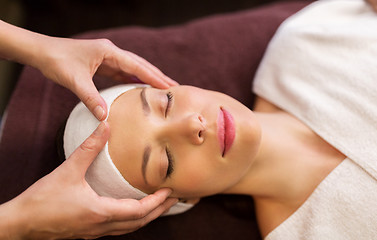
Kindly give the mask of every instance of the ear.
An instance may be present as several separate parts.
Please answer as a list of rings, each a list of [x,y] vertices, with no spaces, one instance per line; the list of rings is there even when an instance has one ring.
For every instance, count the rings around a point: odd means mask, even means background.
[[[190,204],[194,204],[193,205],[197,204],[200,200],[200,198],[181,198],[180,197],[179,202]]]

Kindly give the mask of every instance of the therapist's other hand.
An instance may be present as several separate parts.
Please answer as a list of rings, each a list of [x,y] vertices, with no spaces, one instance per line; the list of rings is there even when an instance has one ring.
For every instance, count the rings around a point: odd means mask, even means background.
[[[114,45],[111,41],[104,39],[85,40],[64,38],[46,37],[41,41],[46,41],[43,45],[41,54],[35,60],[36,67],[48,78],[74,92],[80,99],[97,118],[99,120],[105,120],[107,113],[106,104],[99,94],[92,80],[94,74],[106,76],[116,80],[125,80],[130,79],[130,75],[135,76],[143,82],[155,87],[164,89],[178,84],[166,76],[157,68],[142,58],[128,51],[123,50]]]
[[[118,235],[128,233],[136,230],[158,217],[176,203],[178,199],[168,198],[171,190],[163,189],[140,200],[128,199],[115,199],[98,196],[90,187],[85,179],[86,170],[104,146],[109,136],[109,127],[106,122],[102,122],[95,132],[62,164],[52,172],[38,181],[16,198],[5,204],[10,216],[16,216],[21,223],[18,228],[7,228],[10,239],[40,239],[95,238],[106,235]],[[12,217],[7,220],[12,222]],[[7,221],[4,217],[1,221]]]

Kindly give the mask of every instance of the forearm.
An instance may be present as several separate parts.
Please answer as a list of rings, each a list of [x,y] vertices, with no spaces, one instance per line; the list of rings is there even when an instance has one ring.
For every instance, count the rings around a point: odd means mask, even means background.
[[[0,20],[0,57],[9,60],[15,61],[24,64],[30,65],[35,67],[38,56],[42,52],[43,45],[47,36],[29,31],[12,25]]]

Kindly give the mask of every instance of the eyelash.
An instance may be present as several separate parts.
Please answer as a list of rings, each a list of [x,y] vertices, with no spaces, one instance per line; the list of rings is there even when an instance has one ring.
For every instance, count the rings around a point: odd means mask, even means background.
[[[173,94],[170,92],[169,92],[166,94],[167,98],[167,104],[165,112],[165,117],[166,117],[170,109],[172,100],[173,98]]]
[[[169,178],[171,175],[174,169],[173,164],[173,159],[171,154],[168,148],[166,146],[166,149],[165,149],[168,160],[168,167],[166,175],[166,178]]]
[[[174,170],[173,163],[173,158],[171,153],[167,147],[165,149],[168,161],[168,168],[166,174],[166,178],[169,178]],[[169,92],[166,94],[167,98],[167,104],[165,112],[165,118],[169,112],[173,98],[173,96],[172,92]]]

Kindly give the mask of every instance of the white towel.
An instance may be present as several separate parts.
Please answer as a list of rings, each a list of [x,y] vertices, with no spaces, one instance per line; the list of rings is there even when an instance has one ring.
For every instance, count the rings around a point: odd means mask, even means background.
[[[266,239],[377,239],[377,15],[366,2],[357,0],[322,0],[312,4],[288,19],[281,25],[270,43],[254,80],[254,92],[294,115],[306,124],[324,139],[348,157],[345,161],[341,164],[320,184],[309,198],[294,214],[268,235]]]
[[[85,177],[88,183],[95,192],[102,196],[117,198],[123,198],[141,199],[148,195],[132,186],[122,175],[114,164],[109,153],[107,142],[104,148],[99,154],[87,170]],[[68,158],[74,151],[86,138],[90,136],[100,123],[85,106],[81,101],[72,111],[67,121],[64,134],[64,149],[66,158]],[[149,85],[139,84],[122,84],[106,89],[100,92],[107,105],[109,115],[111,108],[111,104],[122,94],[129,90],[139,87],[149,87]],[[163,215],[169,215],[182,213],[194,206],[191,204],[178,202]]]

